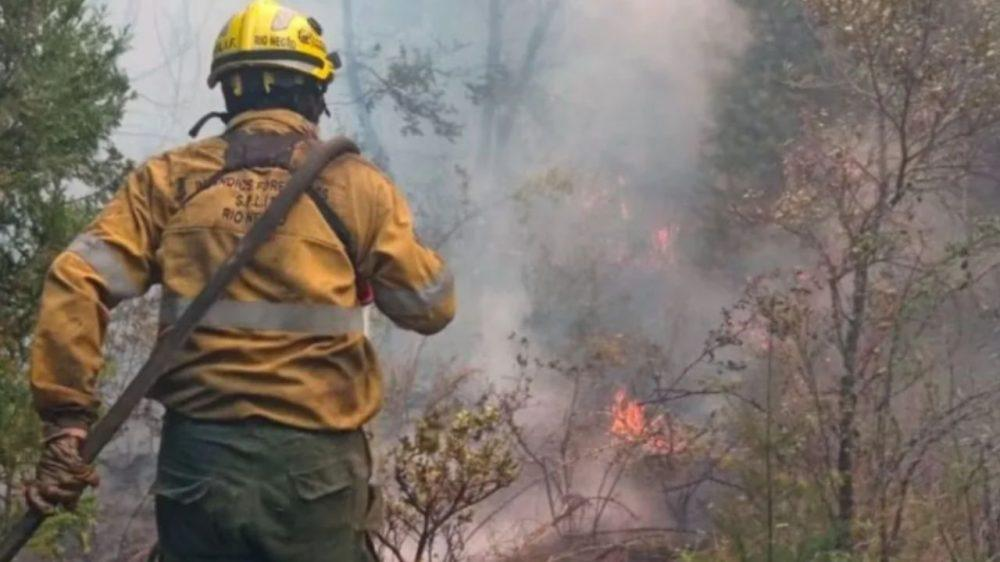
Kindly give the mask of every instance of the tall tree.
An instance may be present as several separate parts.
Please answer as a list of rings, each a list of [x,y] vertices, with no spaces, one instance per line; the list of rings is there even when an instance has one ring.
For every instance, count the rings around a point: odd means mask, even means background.
[[[108,26],[105,11],[88,5],[84,0],[0,0],[0,530],[4,529],[19,508],[15,493],[19,481],[33,463],[39,436],[26,381],[28,351],[43,277],[53,256],[63,249],[120,177],[126,163],[110,142],[110,135],[119,124],[130,92],[127,77],[117,63],[127,44],[127,32]]]
[[[970,462],[970,455],[995,457],[997,396],[995,337],[976,334],[995,327],[997,272],[1000,267],[1000,231],[996,215],[976,211],[969,189],[991,159],[990,148],[1000,131],[1000,5],[976,0],[798,0],[821,50],[827,74],[799,84],[838,92],[839,112],[815,100],[801,107],[798,132],[781,150],[780,174],[768,191],[744,194],[740,219],[749,218],[794,249],[782,257],[798,263],[752,281],[746,298],[726,322],[738,328],[726,334],[768,367],[741,392],[745,402],[732,410],[735,437],[745,449],[732,462],[743,505],[775,517],[755,518],[733,504],[721,518],[734,550],[745,560],[773,553],[781,560],[989,560],[997,543],[979,538],[996,531],[996,460]],[[968,478],[986,490],[981,500],[968,495]],[[752,175],[755,163],[734,161],[731,165]]]
[[[372,106],[367,100],[364,83],[361,76],[361,54],[355,31],[356,26],[353,0],[342,0],[343,33],[346,59],[344,71],[352,101],[358,107],[357,118],[361,136],[360,143],[371,155],[372,160],[384,168],[388,167],[388,157],[372,118]]]
[[[521,59],[515,69],[503,61],[512,56],[504,51],[510,42],[505,34],[504,19],[511,5],[494,1],[490,1],[487,19],[486,64],[481,82],[469,85],[473,101],[481,106],[481,130],[476,162],[489,181],[503,183],[509,174],[510,142],[519,124],[522,111],[533,93],[538,89],[537,72],[540,61],[549,42],[553,26],[564,0],[548,0],[537,5]]]
[[[762,192],[774,195],[782,182],[783,149],[802,134],[801,112],[813,102],[834,103],[837,91],[831,82],[810,81],[811,87],[805,87],[802,80],[824,74],[823,52],[799,0],[735,0],[746,14],[751,39],[748,45],[733,62],[732,71],[719,83],[714,95],[714,117],[704,164],[709,188],[704,195],[702,237],[707,248],[698,255],[705,266],[731,265],[734,257],[743,253],[754,238],[747,236],[747,225],[733,223],[729,208],[743,202],[747,194]]]
[[[492,159],[494,140],[494,132],[497,109],[497,95],[490,95],[496,91],[499,83],[503,78],[504,70],[502,64],[504,3],[500,0],[489,0],[487,44],[485,66],[485,75],[481,89],[473,88],[474,96],[477,100],[481,98],[482,111],[481,115],[480,136],[477,159],[477,165],[485,169]]]
[[[494,164],[494,178],[504,178],[509,171],[509,150],[511,141],[529,93],[537,86],[536,82],[540,60],[550,36],[555,18],[563,4],[563,0],[549,0],[540,5],[538,15],[531,29],[520,64],[516,71],[510,73],[511,84],[506,91],[507,96],[501,114],[497,120],[496,129]]]

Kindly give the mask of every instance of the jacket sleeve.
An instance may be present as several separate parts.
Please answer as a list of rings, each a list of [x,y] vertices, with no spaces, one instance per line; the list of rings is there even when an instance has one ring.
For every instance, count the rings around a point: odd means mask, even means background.
[[[168,198],[155,186],[167,184],[165,163],[152,161],[132,173],[118,193],[99,215],[52,264],[45,279],[36,330],[32,346],[30,377],[35,406],[44,421],[66,425],[87,425],[95,418],[99,402],[95,392],[96,378],[103,366],[102,347],[111,309],[123,300],[143,295],[154,281],[154,253],[169,210]]]
[[[381,211],[375,225],[374,239],[369,251],[371,277],[376,307],[400,327],[426,335],[432,335],[444,329],[454,317],[456,306],[454,279],[444,260],[433,251],[423,246],[414,233],[412,215],[404,197],[393,184],[379,175],[381,183]]]

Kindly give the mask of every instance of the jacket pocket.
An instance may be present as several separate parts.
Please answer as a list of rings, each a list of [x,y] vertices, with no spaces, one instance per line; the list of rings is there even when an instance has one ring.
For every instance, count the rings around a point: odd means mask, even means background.
[[[236,541],[230,539],[235,535],[228,530],[235,525],[233,514],[240,512],[237,506],[234,510],[231,494],[218,481],[206,476],[196,475],[161,466],[158,471],[152,490],[156,497],[156,514],[160,546],[178,560],[195,560],[206,548],[220,555],[226,552],[231,552]]]
[[[294,536],[311,540],[321,537],[341,537],[344,541],[358,525],[360,517],[358,506],[364,499],[358,488],[356,479],[347,460],[341,458],[316,467],[289,473],[292,516],[287,519],[286,523]]]
[[[153,494],[184,505],[190,505],[204,498],[209,490],[210,482],[208,478],[195,476],[161,466],[157,473],[157,477],[152,489]]]
[[[289,473],[292,486],[299,498],[306,501],[313,501],[353,487],[355,478],[347,463],[343,462],[337,462],[298,472]]]

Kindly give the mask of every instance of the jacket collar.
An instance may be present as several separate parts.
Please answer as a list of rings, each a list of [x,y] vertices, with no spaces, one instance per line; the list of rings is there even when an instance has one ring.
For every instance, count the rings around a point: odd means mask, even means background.
[[[283,134],[294,133],[303,134],[314,138],[318,138],[317,126],[296,112],[284,109],[269,109],[265,110],[244,112],[232,118],[227,125],[227,132],[238,130],[250,132]]]

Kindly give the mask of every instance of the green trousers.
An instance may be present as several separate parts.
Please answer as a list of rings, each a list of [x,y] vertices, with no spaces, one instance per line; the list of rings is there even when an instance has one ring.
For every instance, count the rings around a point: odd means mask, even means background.
[[[156,482],[154,486],[161,558],[165,562],[374,562],[368,536],[373,498],[369,483],[371,464],[366,439],[362,431],[340,433],[303,431],[263,421],[220,423],[200,421],[169,413],[165,419]]]

